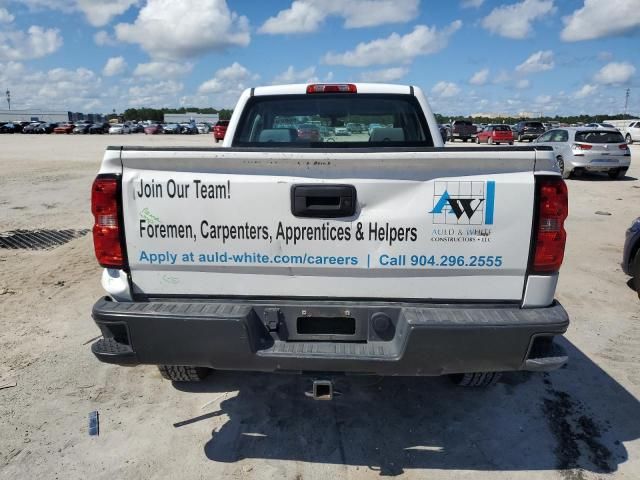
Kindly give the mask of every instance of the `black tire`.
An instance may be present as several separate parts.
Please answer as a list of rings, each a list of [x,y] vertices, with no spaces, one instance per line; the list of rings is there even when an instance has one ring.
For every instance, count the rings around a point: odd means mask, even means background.
[[[211,369],[202,367],[184,366],[159,365],[158,368],[162,377],[165,379],[176,382],[198,382],[203,380],[211,373]]]
[[[514,145],[514,143],[512,140],[510,143],[509,141],[509,145]]]
[[[564,161],[562,156],[558,156],[557,159],[560,172],[563,179],[569,179],[571,175],[571,171],[565,171],[565,166]]]
[[[464,138],[463,141],[465,144],[469,139],[468,138]]]
[[[626,143],[629,144],[633,144],[633,140],[630,134],[627,134],[625,138]]]
[[[639,299],[640,297],[640,249],[635,255],[635,257],[632,263],[631,269],[633,276],[632,282],[635,289],[638,294]]]
[[[495,385],[499,380],[502,374],[501,372],[478,372],[476,373],[469,373],[448,375],[452,382],[458,386],[465,387],[481,388]]]
[[[625,177],[626,175],[626,170],[622,169],[612,169],[607,172],[610,178],[613,179],[621,179]]]

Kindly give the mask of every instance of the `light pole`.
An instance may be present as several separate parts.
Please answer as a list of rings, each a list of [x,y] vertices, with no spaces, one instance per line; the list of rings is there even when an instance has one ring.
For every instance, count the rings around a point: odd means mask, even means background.
[[[630,94],[630,89],[628,88],[626,89],[625,102],[624,119],[627,119],[628,105]]]
[[[8,88],[6,92],[6,99],[8,104],[8,108],[10,111],[10,104],[11,100],[10,91]]]

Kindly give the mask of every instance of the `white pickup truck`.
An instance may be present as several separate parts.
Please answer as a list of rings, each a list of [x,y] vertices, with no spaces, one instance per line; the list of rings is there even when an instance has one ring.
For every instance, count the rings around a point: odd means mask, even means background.
[[[440,132],[423,92],[417,87],[373,84],[315,84],[259,87],[246,90],[236,105],[222,148],[108,147],[92,190],[95,256],[104,268],[102,284],[108,295],[96,302],[92,316],[104,335],[91,348],[100,361],[122,365],[157,364],[164,377],[176,381],[200,380],[212,369],[234,370],[343,373],[418,376],[450,375],[459,385],[478,386],[494,383],[502,370],[546,371],[560,367],[568,360],[563,349],[552,340],[566,331],[569,317],[554,297],[566,236],[563,225],[568,212],[567,191],[550,147],[443,148]],[[375,126],[347,136],[335,136],[331,132],[350,123]]]

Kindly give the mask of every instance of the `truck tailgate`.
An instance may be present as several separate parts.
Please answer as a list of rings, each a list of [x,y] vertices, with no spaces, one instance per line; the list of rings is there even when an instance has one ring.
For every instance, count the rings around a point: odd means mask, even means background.
[[[135,294],[150,295],[352,298],[366,299],[479,300],[516,301],[522,299],[529,254],[533,218],[535,150],[516,149],[497,151],[438,149],[387,151],[284,151],[240,149],[152,149],[125,147],[121,149],[123,210],[128,262]],[[349,205],[345,192],[353,192],[354,213],[342,218],[311,218],[292,214],[295,203],[322,211]],[[292,193],[294,186],[322,186],[315,197]]]

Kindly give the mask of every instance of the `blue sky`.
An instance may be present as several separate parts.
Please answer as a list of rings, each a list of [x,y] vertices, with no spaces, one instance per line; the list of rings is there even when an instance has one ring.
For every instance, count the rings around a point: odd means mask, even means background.
[[[450,114],[501,113],[516,114],[523,112],[551,114],[616,113],[623,111],[626,88],[631,88],[630,111],[640,113],[640,8],[637,0],[454,0],[448,2],[419,0],[277,0],[260,2],[243,0],[0,0],[0,89],[11,89],[13,107],[107,112],[131,107],[194,106],[232,107],[242,88],[264,84],[334,81],[378,81],[413,84],[424,89],[435,111]]]

